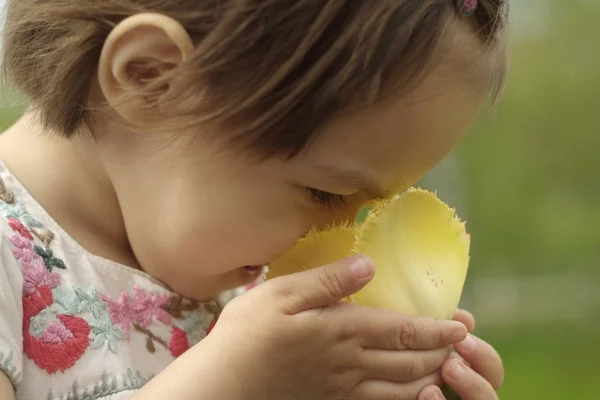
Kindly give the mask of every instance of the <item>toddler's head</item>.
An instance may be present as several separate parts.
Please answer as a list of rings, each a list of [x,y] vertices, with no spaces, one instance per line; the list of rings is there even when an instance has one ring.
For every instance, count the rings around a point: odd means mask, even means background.
[[[454,147],[487,99],[498,94],[505,69],[503,37],[508,0],[453,1],[449,0],[52,0],[8,0],[4,50],[5,74],[31,100],[32,112],[49,133],[69,139],[64,142],[88,152],[90,168],[109,179],[133,254],[143,269],[184,295],[201,298],[247,282],[255,277],[244,267],[264,264],[289,247],[310,228],[353,218],[365,202],[397,193],[417,181]],[[477,4],[472,16],[462,12]]]

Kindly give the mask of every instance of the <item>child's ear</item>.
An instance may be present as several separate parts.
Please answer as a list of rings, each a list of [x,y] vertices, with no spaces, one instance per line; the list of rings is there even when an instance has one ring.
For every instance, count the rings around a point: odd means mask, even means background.
[[[148,98],[137,94],[145,85],[151,84],[168,72],[177,67],[190,56],[194,48],[191,38],[181,24],[172,18],[160,14],[145,13],[132,16],[124,20],[114,28],[106,39],[99,62],[98,77],[100,88],[106,100],[112,108],[130,123],[147,122],[153,113]],[[167,84],[157,93],[152,93],[159,97],[167,93],[169,89]]]

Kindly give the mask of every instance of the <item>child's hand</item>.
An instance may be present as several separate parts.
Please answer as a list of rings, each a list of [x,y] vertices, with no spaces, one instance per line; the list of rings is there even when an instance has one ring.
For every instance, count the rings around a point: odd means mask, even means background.
[[[470,334],[467,339],[455,346],[457,353],[452,355],[444,364],[442,368],[442,375],[445,382],[459,395],[462,400],[498,400],[497,390],[503,385],[504,377],[504,367],[500,356],[490,344]],[[438,387],[430,386],[420,393],[418,400],[441,400],[445,399]],[[471,314],[463,310],[458,310],[454,318],[466,325],[470,333],[474,330],[475,320]]]
[[[396,312],[338,302],[362,288],[372,279],[374,272],[371,262],[364,258],[355,258],[328,266],[270,280],[229,303],[209,336],[177,360],[168,370],[176,371],[150,382],[154,389],[145,391],[148,396],[156,395],[164,386],[171,398],[200,400],[216,398],[224,400],[285,400],[289,399],[338,400],[342,399],[367,400],[416,399],[423,387],[442,383],[439,370],[450,353],[450,345],[465,339],[467,331],[462,323],[454,321],[436,321],[425,318],[407,317]]]

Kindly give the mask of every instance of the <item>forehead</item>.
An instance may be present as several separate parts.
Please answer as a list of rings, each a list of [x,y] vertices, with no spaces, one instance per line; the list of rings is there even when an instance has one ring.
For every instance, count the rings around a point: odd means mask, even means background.
[[[399,93],[385,102],[353,114],[342,116],[330,123],[316,141],[306,151],[303,158],[309,164],[326,164],[339,169],[361,170],[367,175],[376,176],[381,185],[387,190],[401,190],[414,183],[451,151],[475,119],[489,89],[489,77],[493,74],[491,61],[478,57],[477,63],[471,62],[475,54],[469,49],[470,45],[481,47],[465,30],[455,32],[453,37],[449,37],[449,43],[454,43],[456,51],[440,51],[436,65],[423,79],[415,89],[407,93]]]

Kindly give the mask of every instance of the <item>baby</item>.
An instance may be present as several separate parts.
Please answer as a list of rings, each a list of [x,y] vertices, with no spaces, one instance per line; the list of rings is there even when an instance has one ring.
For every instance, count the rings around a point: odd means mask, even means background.
[[[473,316],[460,310],[453,321],[436,321],[339,301],[369,283],[377,267],[360,255],[322,268],[274,279],[247,290],[258,281],[265,264],[289,248],[311,228],[353,219],[366,202],[398,193],[413,184],[453,149],[487,101],[498,97],[505,72],[504,38],[508,0],[7,0],[2,67],[8,81],[29,99],[30,109],[0,139],[0,399],[32,399],[325,400],[444,399],[439,387],[446,383],[465,400],[494,400],[503,379],[503,364],[493,347],[471,335]]]

